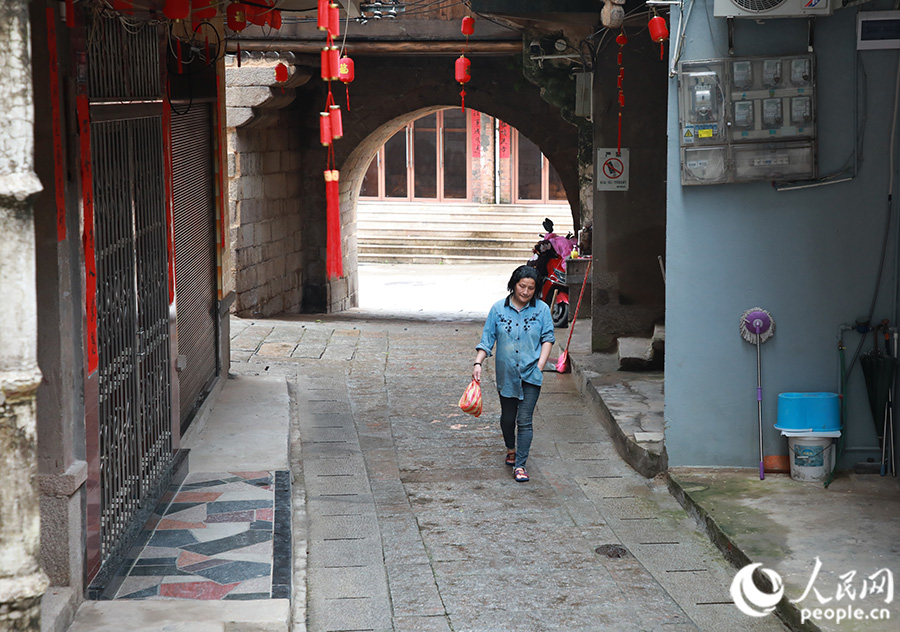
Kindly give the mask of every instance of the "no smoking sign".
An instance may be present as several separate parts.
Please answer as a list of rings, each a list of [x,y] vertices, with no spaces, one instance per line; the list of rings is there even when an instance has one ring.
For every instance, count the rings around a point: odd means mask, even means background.
[[[622,149],[620,154],[616,148],[599,148],[597,152],[597,158],[596,162],[597,170],[596,178],[597,190],[618,191],[627,191],[629,175],[629,149]]]

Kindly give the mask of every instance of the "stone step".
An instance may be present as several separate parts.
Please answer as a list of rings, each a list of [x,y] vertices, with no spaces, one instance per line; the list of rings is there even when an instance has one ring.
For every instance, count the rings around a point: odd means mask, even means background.
[[[359,252],[358,257],[358,263],[405,264],[443,264],[466,263],[493,263],[514,266],[525,264],[523,258],[478,256],[479,257],[439,254],[401,254],[394,252],[385,252],[377,254]]]
[[[375,244],[359,242],[357,249],[360,255],[398,254],[407,255],[432,255],[455,256],[462,258],[492,259],[498,257],[505,259],[512,259],[519,260],[524,264],[531,256],[531,250],[511,248],[482,248],[463,243],[459,245],[451,245],[391,244]]]
[[[262,600],[133,600],[87,601],[82,603],[68,632],[158,632],[163,630],[174,632],[227,632],[239,630],[243,632],[289,632],[291,624],[289,600]]]
[[[466,233],[513,234],[538,241],[543,233],[540,224],[533,228],[530,223],[514,222],[503,220],[474,220],[455,217],[431,217],[419,216],[400,219],[392,217],[374,218],[357,216],[357,227],[359,231],[376,230],[416,231],[447,233],[452,232]]]
[[[619,363],[619,369],[630,371],[655,370],[662,368],[662,364],[664,352],[664,327],[657,325],[654,329],[654,337],[620,337],[617,342]]]
[[[401,236],[384,233],[376,235],[368,234],[357,239],[359,245],[383,246],[387,245],[394,246],[401,244],[408,246],[429,247],[480,249],[501,249],[531,252],[535,242],[500,238],[437,236]]]
[[[420,263],[481,262],[525,263],[531,256],[534,245],[541,239],[543,218],[550,217],[559,231],[568,231],[572,223],[569,205],[475,205],[468,203],[380,202],[360,202],[357,211],[357,237],[359,261],[373,263],[415,262]]]

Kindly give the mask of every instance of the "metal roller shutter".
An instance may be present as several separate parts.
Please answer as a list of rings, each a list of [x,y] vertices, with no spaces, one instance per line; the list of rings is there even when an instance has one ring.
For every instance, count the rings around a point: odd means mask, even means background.
[[[180,357],[179,392],[182,431],[186,428],[207,394],[218,371],[218,337],[215,224],[213,181],[213,151],[210,106],[194,102],[184,114],[172,113],[172,139],[175,253],[176,269],[178,353]]]

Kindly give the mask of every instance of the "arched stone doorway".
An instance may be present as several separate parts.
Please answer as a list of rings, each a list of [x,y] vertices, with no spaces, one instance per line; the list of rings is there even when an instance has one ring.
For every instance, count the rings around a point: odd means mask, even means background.
[[[326,98],[327,86],[317,78],[317,58],[297,56],[294,70],[309,80],[288,82],[297,88],[273,88],[271,102],[275,115],[259,117],[248,126],[239,127],[231,134],[232,240],[235,251],[236,314],[248,316],[298,312],[338,312],[356,305],[357,274],[355,212],[360,183],[370,158],[385,140],[415,118],[432,111],[459,106],[459,85],[453,79],[453,56],[375,56],[356,58],[356,79],[350,86],[350,108],[346,107],[343,84],[333,86],[336,101],[343,107],[344,137],[334,143],[335,163],[341,174],[340,198],[344,277],[328,281],[325,270],[326,217],[323,175],[327,151],[319,144],[318,119]],[[579,225],[582,217],[578,156],[579,128],[563,119],[560,109],[543,100],[540,88],[524,79],[520,55],[473,57],[471,82],[466,85],[466,105],[510,124],[534,142],[557,170],[572,209],[571,229]]]
[[[344,138],[335,143],[335,160],[341,175],[341,213],[345,271],[345,278],[332,282],[310,278],[305,290],[304,310],[340,311],[356,305],[357,277],[355,218],[361,180],[371,158],[382,144],[395,133],[420,116],[445,108],[459,107],[459,85],[453,81],[452,67],[453,57],[364,57],[356,60],[356,80],[350,87],[350,110],[344,113]],[[578,129],[563,119],[559,109],[542,100],[539,88],[526,81],[522,74],[520,57],[476,57],[473,61],[473,79],[466,87],[466,105],[510,124],[534,142],[555,167],[566,191],[572,211],[572,223],[565,229],[574,228],[581,220],[577,150]],[[311,87],[309,99],[298,100],[296,106],[303,119],[317,122],[319,104],[324,102],[325,88],[319,84]],[[311,146],[308,155],[311,161],[318,155],[322,166],[325,162],[325,151],[320,147]],[[318,211],[316,224],[324,228],[324,202],[309,210]],[[303,175],[304,180],[312,176],[317,187],[322,175],[311,170]],[[324,244],[324,230],[316,237]],[[335,98],[344,105],[339,91]]]

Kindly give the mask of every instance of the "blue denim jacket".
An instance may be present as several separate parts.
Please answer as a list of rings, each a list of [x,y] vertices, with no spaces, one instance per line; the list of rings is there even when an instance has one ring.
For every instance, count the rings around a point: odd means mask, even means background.
[[[553,324],[549,307],[542,300],[534,300],[520,311],[511,306],[509,297],[494,303],[488,315],[481,340],[475,348],[484,350],[488,356],[492,355],[491,351],[496,341],[497,349],[495,362],[497,387],[501,396],[522,399],[523,395],[522,381],[538,386],[542,385],[542,374],[537,364],[540,357],[542,343],[555,341]]]

